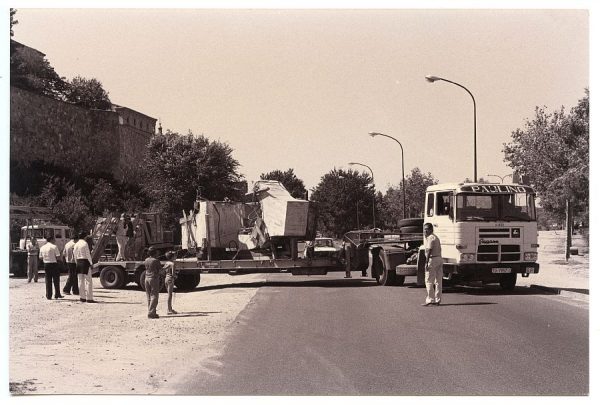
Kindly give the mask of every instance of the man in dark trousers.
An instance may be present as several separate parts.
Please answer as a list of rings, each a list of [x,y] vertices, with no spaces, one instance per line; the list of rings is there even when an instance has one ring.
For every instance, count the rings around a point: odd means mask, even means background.
[[[54,284],[55,299],[63,298],[60,292],[60,269],[59,265],[60,255],[60,251],[54,243],[56,239],[52,236],[46,237],[47,243],[41,247],[39,255],[42,259],[44,263],[46,292],[46,298],[51,301],[52,297],[52,287]]]
[[[74,237],[66,243],[64,248],[63,255],[68,271],[68,278],[64,287],[63,288],[63,293],[66,295],[71,295],[71,289],[74,295],[79,295],[79,289],[77,273],[76,266],[76,261],[73,253],[74,245],[78,242],[79,238],[76,232]]]
[[[158,252],[154,247],[150,247],[148,250],[149,257],[144,261],[145,269],[145,279],[144,283],[148,304],[148,319],[155,319],[159,318],[156,310],[158,303],[160,283],[160,272],[162,268],[160,261],[156,257]]]

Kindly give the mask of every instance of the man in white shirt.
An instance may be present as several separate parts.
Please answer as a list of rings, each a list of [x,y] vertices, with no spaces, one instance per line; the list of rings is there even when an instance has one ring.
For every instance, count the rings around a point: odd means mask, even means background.
[[[74,244],[79,240],[76,234],[73,239],[69,240],[65,245],[63,255],[68,271],[68,278],[64,287],[63,288],[63,293],[66,295],[71,295],[71,289],[74,295],[79,295],[79,289],[77,276],[76,263],[73,253]]]
[[[39,257],[43,259],[45,274],[46,296],[48,300],[52,300],[52,285],[54,285],[55,297],[56,299],[63,298],[60,294],[60,268],[58,262],[60,259],[60,251],[54,243],[55,240],[53,236],[49,236],[46,238],[47,242],[40,249]]]
[[[430,222],[423,225],[425,239],[424,243],[426,260],[425,273],[425,281],[427,294],[425,303],[421,305],[426,306],[432,305],[439,306],[441,302],[443,273],[443,261],[441,257],[441,244],[439,239],[433,232],[433,226]]]
[[[88,243],[85,240],[86,235],[85,231],[79,232],[79,240],[74,244],[73,251],[73,255],[76,262],[76,267],[79,280],[79,285],[80,301],[83,302],[94,303],[93,297],[92,272],[92,259]]]

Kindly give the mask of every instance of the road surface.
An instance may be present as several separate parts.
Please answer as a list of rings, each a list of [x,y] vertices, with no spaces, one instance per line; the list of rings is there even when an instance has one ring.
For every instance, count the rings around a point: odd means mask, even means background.
[[[236,319],[221,355],[206,360],[181,382],[176,393],[188,395],[585,395],[589,392],[588,305],[520,286],[508,294],[496,287],[456,287],[445,289],[441,307],[423,307],[425,290],[409,284],[414,278],[407,278],[408,287],[382,287],[356,273],[353,279],[345,279],[339,273],[320,277],[295,277],[285,274],[269,275],[247,308]]]

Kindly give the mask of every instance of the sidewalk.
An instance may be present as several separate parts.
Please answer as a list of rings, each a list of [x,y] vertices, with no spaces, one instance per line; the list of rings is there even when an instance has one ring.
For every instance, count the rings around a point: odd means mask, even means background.
[[[533,274],[526,278],[519,276],[517,280],[517,286],[523,286],[542,289],[579,300],[589,301],[589,248],[587,240],[581,235],[573,235],[572,244],[578,251],[578,255],[572,255],[568,262],[565,261],[565,243],[566,235],[565,231],[539,231],[539,237],[538,262],[540,266],[539,274]]]

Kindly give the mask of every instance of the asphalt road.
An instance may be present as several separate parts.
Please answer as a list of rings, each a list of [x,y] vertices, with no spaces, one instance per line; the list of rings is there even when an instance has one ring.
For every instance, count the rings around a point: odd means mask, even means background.
[[[339,273],[322,277],[269,276],[247,308],[240,314],[220,356],[208,359],[194,368],[198,370],[187,376],[179,387],[178,394],[193,395],[584,395],[589,392],[588,305],[519,286],[511,293],[502,292],[496,287],[456,287],[445,289],[441,307],[422,307],[425,289],[412,286],[398,287],[379,287],[372,281],[360,278],[346,279]],[[227,288],[244,288],[243,284]]]

